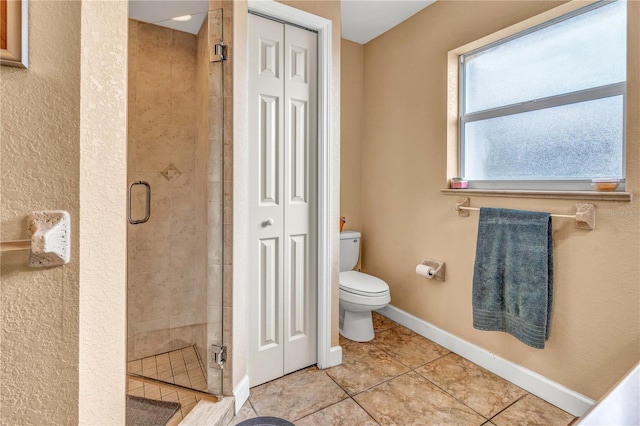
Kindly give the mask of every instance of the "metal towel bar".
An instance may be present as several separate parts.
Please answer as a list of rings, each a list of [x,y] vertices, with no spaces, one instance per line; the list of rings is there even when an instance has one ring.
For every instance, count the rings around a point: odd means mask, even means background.
[[[576,228],[581,229],[591,230],[595,229],[595,207],[593,204],[585,203],[576,203],[576,214],[572,215],[558,214],[549,214],[553,217],[564,218],[570,218],[574,219]],[[481,208],[474,207],[470,207],[470,198],[462,198],[456,205],[456,209],[461,217],[469,217],[469,211],[479,211]]]
[[[0,242],[0,252],[5,252],[23,250],[31,250],[31,241],[29,238],[28,240],[24,240],[4,241]]]

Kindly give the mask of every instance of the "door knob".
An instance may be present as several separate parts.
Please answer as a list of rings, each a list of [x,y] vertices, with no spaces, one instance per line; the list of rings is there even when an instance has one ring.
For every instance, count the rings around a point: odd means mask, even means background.
[[[274,220],[271,218],[269,218],[263,222],[263,227],[272,226],[274,224]]]

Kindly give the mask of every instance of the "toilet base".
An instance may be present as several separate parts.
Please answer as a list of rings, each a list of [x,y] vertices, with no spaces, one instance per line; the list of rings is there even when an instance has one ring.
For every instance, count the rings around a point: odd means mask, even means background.
[[[373,340],[375,335],[374,332],[372,320],[372,314],[370,310],[362,312],[354,312],[340,309],[340,327],[339,331],[342,336],[350,340],[358,342],[367,342]]]

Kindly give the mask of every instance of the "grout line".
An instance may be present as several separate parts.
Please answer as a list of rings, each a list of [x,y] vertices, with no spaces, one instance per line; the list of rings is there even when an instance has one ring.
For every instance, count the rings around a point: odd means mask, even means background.
[[[314,414],[324,410],[330,407],[349,399],[349,397],[348,397],[334,403],[332,403],[327,406],[317,409],[317,410],[305,415],[304,416],[293,420],[292,422],[295,422],[303,419]]]
[[[327,370],[320,370],[324,372],[325,372],[326,375],[349,397],[351,397],[351,396],[347,391],[347,390],[342,387],[334,378],[325,371]]]
[[[366,410],[366,408],[361,405],[355,400],[354,396],[358,395],[376,387],[382,384],[390,381],[396,378],[408,373],[409,371],[406,372],[383,381],[368,388],[362,391],[355,393],[352,395],[347,392],[347,391],[327,373],[327,375],[332,380],[346,393],[348,398],[355,402],[359,407],[363,409],[376,424],[381,425],[370,412]],[[340,402],[344,401],[344,399],[341,401]]]
[[[327,377],[335,383],[346,395],[346,397],[342,399],[341,400],[330,404],[324,407],[317,409],[317,410],[303,416],[299,418],[293,420],[290,422],[294,422],[302,419],[308,416],[312,415],[325,409],[349,398],[349,394],[338,384],[330,377],[326,371],[327,370],[323,370],[317,369],[317,365],[314,367],[316,368],[318,372],[324,373],[326,377]],[[310,367],[306,367],[306,368],[296,371],[302,371],[307,369]],[[257,415],[257,412],[254,408],[254,410]],[[289,373],[292,374],[294,373]],[[277,380],[279,379],[274,379]]]
[[[252,402],[251,401],[250,394],[248,399],[247,397],[247,402],[248,400],[249,404],[253,411],[256,415],[257,417],[258,415],[257,410],[255,408]]]
[[[368,410],[355,399],[355,397],[365,392],[369,392],[373,389],[410,373],[415,373],[419,378],[432,385],[436,390],[441,392],[455,402],[460,404],[483,419],[482,425],[492,421],[499,415],[512,407],[524,398],[531,394],[523,390],[525,393],[507,405],[495,414],[490,417],[486,416],[469,406],[465,402],[448,391],[428,377],[420,374],[417,370],[427,365],[447,357],[458,356],[450,350],[423,364],[417,366],[413,368],[405,364],[393,354],[379,346],[381,342],[376,339],[370,342],[372,349],[378,349],[390,358],[408,369],[403,373],[390,377],[363,390],[357,392],[352,395],[328,372],[333,369],[318,370],[325,373],[347,396],[341,400],[318,409],[295,420],[295,422],[320,412],[345,401],[346,399],[350,399],[358,405],[377,425],[381,424],[376,419]],[[248,400],[250,406],[256,416],[260,416],[253,403],[250,394]],[[348,354],[351,340],[341,345]],[[425,340],[437,344],[424,336],[419,336]],[[370,355],[371,351],[365,351],[363,357]],[[474,363],[471,363],[482,370],[487,370]],[[345,380],[345,385],[353,381]],[[275,379],[267,383],[275,382],[280,379]],[[570,424],[575,423],[576,417]],[[395,326],[387,330],[398,327]],[[349,375],[355,377],[357,375]],[[360,373],[363,375],[367,373]]]
[[[463,401],[439,385],[429,378],[421,374],[414,369],[413,371],[420,377],[424,379],[430,383],[457,402],[463,405],[469,409],[476,413],[485,419],[485,423],[491,420],[489,419],[493,417],[488,417],[484,415],[468,405]],[[452,352],[448,353],[436,359],[442,358],[451,354]],[[423,365],[426,365],[437,360],[433,360],[428,363]],[[415,369],[422,367],[421,366]]]
[[[357,395],[361,394],[370,390],[376,387],[389,382],[395,379],[405,375],[413,371],[411,369],[407,371],[396,376],[386,379],[381,382],[371,386],[368,388],[349,396],[352,397],[352,398]]]
[[[382,348],[377,348],[401,364],[409,369],[409,371],[385,380],[362,391],[348,396],[357,403],[357,401],[352,397],[368,391],[374,388],[411,372],[415,373],[417,375],[433,385],[442,392],[455,401],[461,404],[480,416],[487,421],[491,421],[487,417],[477,411],[435,383],[415,370],[452,354],[453,352],[449,351],[425,363],[413,368],[410,366],[405,364],[401,361],[393,354]],[[372,414],[368,412],[365,408],[361,406],[369,416],[373,418]],[[420,337],[425,340],[430,340],[421,336]]]
[[[168,355],[173,352],[180,351],[189,347],[191,346],[186,346],[184,347],[160,353],[154,355],[152,356],[156,357],[164,355]],[[127,362],[141,361],[147,357],[142,357],[144,358],[140,358],[133,360]]]
[[[488,421],[490,421],[500,414],[505,411],[512,406],[530,394],[527,392],[522,396],[514,401],[510,404],[509,404],[501,410],[488,419]]]
[[[380,423],[375,419],[371,413],[370,413],[353,398],[353,396],[357,395],[363,392],[365,392],[364,391],[351,395],[334,379],[328,373],[327,374],[325,369],[321,371],[325,371],[325,373],[339,388],[343,390],[347,396],[348,397],[338,402],[342,402],[347,399],[350,399],[366,412],[372,420],[373,419],[376,424],[380,425]],[[373,387],[378,386],[376,385],[368,389],[370,389]],[[335,404],[331,404],[333,405],[337,404],[336,402]]]
[[[163,381],[142,376],[135,375],[134,373],[127,373],[127,377],[136,380],[155,385],[174,389],[180,392],[187,393],[195,395],[200,396],[205,399],[215,402],[219,402],[221,400],[216,396],[202,391],[198,391],[190,388],[175,384],[163,382]]]
[[[205,366],[204,367],[204,363],[198,350],[197,349],[196,345],[194,345],[194,350],[203,375],[205,379],[205,382],[207,382],[207,389],[208,387],[208,379]]]
[[[371,413],[367,411],[365,407],[364,407],[357,401],[352,397],[349,398],[360,407],[376,424],[381,425]]]
[[[471,407],[451,393],[434,382],[432,380],[416,371],[418,369],[426,365],[434,362],[445,357],[452,355],[456,355],[453,351],[447,350],[448,352],[433,359],[428,362],[414,368],[407,366],[411,371],[416,373],[419,377],[423,378],[440,390],[445,394],[466,407],[479,415],[487,421],[491,421],[496,416],[526,396],[528,392],[524,395],[514,401],[506,406],[496,414],[490,417],[484,415]],[[428,341],[432,341],[422,336],[419,337]],[[391,356],[384,348],[383,351]],[[403,365],[407,365],[403,363],[398,359]],[[433,343],[437,345],[434,341]],[[368,390],[372,388],[366,389]],[[396,359],[395,357],[392,358]]]

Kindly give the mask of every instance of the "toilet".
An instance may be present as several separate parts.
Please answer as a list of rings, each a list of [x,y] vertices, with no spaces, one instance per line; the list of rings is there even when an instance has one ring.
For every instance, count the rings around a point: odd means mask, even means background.
[[[372,311],[382,308],[389,304],[391,299],[388,285],[382,280],[373,276],[353,270],[359,259],[361,233],[354,231],[342,231],[340,235],[340,262],[339,285],[339,300],[340,320],[339,324],[340,334],[350,340],[360,342],[371,341],[374,337],[372,318]]]

